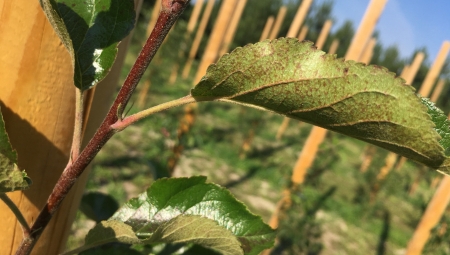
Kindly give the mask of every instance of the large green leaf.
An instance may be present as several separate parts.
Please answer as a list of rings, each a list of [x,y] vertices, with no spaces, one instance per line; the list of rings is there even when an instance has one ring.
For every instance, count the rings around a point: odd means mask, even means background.
[[[58,35],[69,52],[71,56],[74,69],[74,80],[75,86],[84,91],[94,86],[106,76],[113,64],[118,51],[117,49],[118,43],[133,29],[135,16],[133,0],[88,0],[84,1],[74,0],[40,0],[41,5],[47,17]]]
[[[179,178],[161,179],[157,181],[144,193],[137,198],[131,200],[122,207],[112,218],[97,225],[87,236],[85,247],[77,250],[78,251],[113,241],[118,241],[131,244],[142,243],[194,243],[217,251],[223,254],[235,255],[244,254],[257,254],[272,245],[275,235],[274,231],[262,221],[261,217],[251,214],[244,205],[233,197],[229,191],[214,184],[205,183],[207,177],[193,177],[189,178]]]
[[[230,101],[272,111],[360,139],[387,149],[425,164],[448,174],[450,166],[443,146],[448,146],[449,142],[443,142],[448,135],[448,127],[444,128],[438,123],[434,123],[428,111],[430,104],[423,102],[414,92],[414,88],[405,84],[403,79],[396,77],[385,68],[377,66],[367,66],[361,63],[339,59],[334,55],[328,55],[314,47],[311,42],[303,42],[290,38],[283,38],[276,40],[262,42],[237,49],[221,58],[218,63],[209,67],[206,74],[195,88],[190,93],[198,101],[206,101],[215,100]],[[432,118],[442,120],[443,113],[439,113],[440,118]],[[441,122],[445,126],[449,125],[447,121]]]
[[[0,193],[11,192],[11,191],[27,189],[31,183],[31,179],[26,175],[25,171],[20,171],[17,165],[17,153],[12,147],[5,129],[5,124],[0,110]]]

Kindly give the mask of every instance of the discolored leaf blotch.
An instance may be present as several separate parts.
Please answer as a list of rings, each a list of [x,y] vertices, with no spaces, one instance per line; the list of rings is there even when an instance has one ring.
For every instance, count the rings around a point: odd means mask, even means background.
[[[382,147],[446,173],[450,173],[446,152],[450,142],[446,142],[448,134],[448,121],[442,121],[440,115],[438,123],[434,123],[429,111],[431,106],[414,93],[414,88],[405,84],[403,79],[396,77],[385,68],[377,66],[367,66],[361,63],[340,59],[316,49],[311,42],[302,42],[292,38],[282,38],[272,41],[268,40],[236,49],[230,54],[226,54],[215,64],[208,68],[207,73],[190,93],[198,101],[209,101],[214,100],[229,101],[271,111],[335,131]]]
[[[133,0],[99,0],[93,1],[65,0],[40,0],[40,3],[47,17],[54,29],[69,52],[74,69],[74,83],[76,87],[83,91],[93,87],[105,77],[111,68],[113,64],[118,51],[117,47],[120,41],[127,36],[132,29],[134,25],[135,16]]]
[[[17,165],[17,153],[12,147],[10,143],[9,138],[6,132],[5,125],[1,112],[0,113],[0,193],[10,192],[18,190],[23,190],[29,188],[29,185],[31,185],[31,180],[24,171],[21,171]]]

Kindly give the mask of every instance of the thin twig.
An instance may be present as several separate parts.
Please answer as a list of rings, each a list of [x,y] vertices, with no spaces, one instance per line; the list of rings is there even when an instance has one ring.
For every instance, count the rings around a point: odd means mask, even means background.
[[[139,55],[103,122],[90,141],[73,163],[63,173],[57,182],[47,201],[36,220],[32,226],[29,235],[25,236],[15,255],[25,255],[30,254],[39,237],[42,233],[68,193],[75,183],[77,179],[103,146],[117,132],[110,127],[119,120],[119,116],[122,116],[123,111],[142,76],[170,29],[186,7],[190,0],[162,0],[162,7],[155,27]]]
[[[10,209],[14,214],[21,225],[24,233],[24,236],[28,234],[30,232],[30,228],[28,224],[23,215],[19,209],[14,203],[6,194],[7,193],[0,193],[0,198]]]

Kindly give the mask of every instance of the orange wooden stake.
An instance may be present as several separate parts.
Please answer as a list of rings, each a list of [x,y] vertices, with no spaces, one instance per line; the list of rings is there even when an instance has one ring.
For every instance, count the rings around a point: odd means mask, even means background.
[[[276,38],[278,34],[281,27],[283,21],[286,15],[287,9],[287,7],[286,6],[282,6],[279,10],[275,20],[275,23],[269,35],[269,39],[272,40]]]
[[[230,23],[224,38],[222,44],[221,48],[219,52],[219,56],[221,56],[228,52],[231,43],[233,39],[237,29],[238,24],[242,14],[247,2],[247,0],[240,0],[237,4],[236,9],[233,15]]]
[[[322,49],[329,34],[330,30],[332,26],[332,22],[331,20],[327,20],[324,24],[322,28],[316,43],[316,47],[321,50]]]
[[[209,0],[205,9],[204,13],[202,17],[193,42],[189,53],[188,59],[183,69],[182,75],[183,79],[186,79],[189,75],[192,64],[196,54],[197,54],[199,46],[205,30],[206,28],[207,23],[210,17],[212,10],[214,6],[215,0]]]
[[[447,207],[450,200],[450,176],[444,176],[444,177],[435,193],[432,198],[413,235],[408,244],[407,249],[405,255],[420,255],[425,245],[429,238],[431,229],[439,222],[444,212]]]
[[[158,14],[161,8],[161,1],[156,0],[154,5],[153,8],[150,20],[147,26],[146,33],[146,37],[147,39],[150,35],[153,29],[155,24],[156,24],[156,19],[157,21]]]
[[[18,168],[24,169],[34,182],[30,190],[12,192],[6,194],[17,206],[28,223],[33,223],[45,203],[57,180],[68,162],[73,132],[75,97],[75,88],[73,84],[73,68],[69,54],[49,23],[37,1],[18,0],[12,1],[0,0],[0,57],[0,72],[2,83],[0,92],[1,110],[12,145],[19,155]],[[59,254],[63,250],[84,189],[86,173],[77,182],[34,247],[33,254]],[[23,237],[23,232],[14,215],[4,203],[0,201],[0,214],[2,230],[0,237],[0,254],[14,254]],[[110,84],[117,85],[117,80],[109,80]],[[122,44],[126,49],[126,39]],[[96,105],[96,98],[91,104]],[[91,116],[97,109],[92,109]],[[114,65],[120,64],[120,59]]]
[[[297,38],[300,40],[298,41],[302,41],[305,40],[306,36],[308,32],[308,28],[309,30],[308,26],[305,25],[303,26],[302,27]]]
[[[198,83],[205,74],[208,66],[217,60],[218,55],[220,47],[224,37],[226,31],[233,15],[234,10],[236,6],[237,0],[223,0],[218,16],[211,34],[203,56],[199,65],[196,75],[194,79],[194,85]]]
[[[151,84],[149,80],[146,80],[143,85],[143,86],[140,90],[138,95],[137,106],[140,109],[144,109],[145,105],[146,98]]]
[[[339,40],[335,39],[334,39],[331,44],[328,52],[330,54],[335,54],[339,45]]]
[[[359,26],[349,47],[345,56],[345,60],[360,60],[360,58],[366,43],[372,34],[375,26],[386,4],[387,0],[371,0],[369,5]]]
[[[436,87],[433,92],[430,99],[432,102],[436,103],[438,98],[442,91],[445,84],[445,80],[444,79],[440,79],[437,84]]]
[[[371,59],[372,59],[373,54],[373,50],[376,44],[376,40],[375,38],[371,38],[368,42],[361,56],[360,61],[361,62],[367,64],[369,64]]]
[[[274,22],[274,18],[273,16],[269,16],[267,20],[262,33],[259,41],[266,40],[264,39],[268,39],[270,31],[271,31]]]
[[[197,24],[204,1],[205,0],[197,0],[194,6],[192,13],[188,22],[187,29],[187,33],[190,35],[194,30]]]
[[[313,0],[303,0],[300,5],[294,18],[294,19],[291,24],[287,34],[286,37],[290,37],[295,38],[297,35],[299,31],[301,26],[305,19],[309,10]]]
[[[185,37],[185,41],[189,41],[188,40],[191,36],[191,34],[194,30],[197,24],[198,18],[200,14],[201,9],[203,5],[204,0],[197,0],[195,4],[187,26]],[[173,84],[176,82],[178,75],[179,68],[180,66],[178,61],[175,61],[174,65],[173,66],[169,80],[169,84]],[[184,54],[184,50],[180,49],[178,55],[178,59],[180,59],[181,60]]]
[[[433,86],[444,64],[450,49],[450,41],[444,41],[439,52],[428,73],[427,74],[419,92],[419,94],[425,97],[428,97]]]

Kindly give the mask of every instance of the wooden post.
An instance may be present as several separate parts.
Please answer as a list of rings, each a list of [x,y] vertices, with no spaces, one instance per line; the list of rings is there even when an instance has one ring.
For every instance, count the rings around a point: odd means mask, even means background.
[[[349,47],[345,56],[345,60],[359,60],[364,48],[365,44],[368,40],[372,34],[374,28],[383,10],[387,0],[371,0],[369,5],[359,26]]]
[[[372,59],[373,54],[373,50],[376,44],[376,38],[371,38],[368,42],[361,56],[360,61],[361,62],[367,64],[369,64],[371,59]]]
[[[332,42],[328,51],[329,54],[335,54],[339,45],[339,40],[335,39]]]
[[[7,194],[19,208],[28,222],[33,222],[46,201],[69,158],[73,130],[74,116],[75,88],[73,84],[73,70],[69,54],[49,24],[38,2],[22,0],[11,1],[0,0],[0,31],[2,40],[0,40],[0,72],[2,79],[2,89],[0,93],[1,108],[6,124],[6,128],[13,146],[19,154],[19,167],[25,169],[34,182],[29,190],[13,192]],[[87,173],[80,178],[37,243],[32,254],[58,254],[63,249],[82,195]],[[2,221],[2,233],[0,237],[0,254],[13,254],[22,240],[22,230],[14,216],[4,204],[0,202],[0,217]],[[122,60],[117,60],[114,67],[116,71]],[[118,80],[109,80],[109,85],[116,85]],[[126,50],[127,39],[120,46]],[[92,109],[90,116],[97,113],[97,109]],[[96,89],[102,91],[101,84]],[[103,120],[103,115],[96,117]],[[94,98],[93,107],[97,105]],[[90,129],[89,122],[86,129]],[[115,86],[110,94],[114,93]],[[108,109],[109,104],[103,107]]]
[[[413,235],[408,244],[407,248],[406,255],[411,255],[420,254],[429,237],[431,229],[438,223],[447,207],[450,200],[450,177],[446,175],[441,182],[437,190],[433,196]],[[430,93],[431,87],[429,84],[433,84],[441,70],[450,49],[450,42],[445,40],[429,72],[426,77],[421,89],[422,95],[426,95],[426,93]],[[427,87],[422,89],[426,84]]]
[[[151,81],[147,79],[144,83],[143,86],[140,90],[138,95],[137,106],[140,110],[144,109],[147,95],[151,84],[150,82]]]
[[[202,39],[208,21],[210,17],[212,10],[214,6],[215,0],[208,0],[208,2],[198,28],[192,45],[189,54],[188,59],[183,69],[182,76],[185,80],[189,75],[190,69],[191,69],[192,63],[198,51],[199,46],[201,42],[201,37]]]
[[[228,52],[229,50],[230,45],[233,39],[236,32],[237,27],[242,14],[247,2],[247,0],[240,0],[237,4],[236,9],[233,15],[230,23],[224,38],[222,44],[221,48],[219,52],[219,56],[221,56]]]
[[[407,249],[405,255],[420,255],[425,245],[429,238],[431,229],[438,223],[447,207],[450,200],[450,177],[445,175],[439,186],[428,205],[426,210],[419,223],[413,235],[408,244]]]
[[[205,0],[197,0],[194,6],[192,13],[188,22],[187,29],[187,33],[190,35],[194,30],[197,24],[204,1]]]
[[[322,49],[325,42],[328,36],[332,25],[332,21],[331,20],[327,20],[322,28],[316,43],[316,47],[321,50]]]
[[[156,0],[154,5],[153,8],[150,20],[147,26],[146,33],[146,38],[148,38],[149,37],[151,32],[152,32],[153,28],[156,23],[157,18],[161,7],[161,1],[157,0]]]
[[[436,103],[438,98],[442,91],[445,84],[445,80],[444,79],[440,79],[437,84],[436,87],[433,92],[430,99],[432,102]]]
[[[438,54],[429,71],[426,76],[421,88],[418,93],[424,97],[428,97],[433,86],[445,62],[447,56],[450,49],[450,41],[444,41]]]
[[[301,26],[306,17],[312,3],[312,0],[303,0],[300,5],[294,18],[294,19],[291,24],[287,34],[286,37],[291,37],[295,38],[296,37]]]
[[[195,4],[187,26],[185,37],[185,41],[188,41],[197,24],[198,18],[200,14],[201,8],[203,5],[203,1],[205,0],[197,0]],[[176,82],[178,75],[179,67],[179,62],[177,61],[176,60],[171,71],[170,77],[169,80],[169,84],[173,84]],[[182,59],[184,54],[184,50],[180,49],[178,55],[178,59],[180,60]]]
[[[278,34],[281,27],[283,21],[286,15],[287,9],[287,7],[285,6],[281,6],[279,10],[275,20],[275,23],[269,35],[269,39],[272,40],[276,38]]]
[[[194,81],[196,85],[205,74],[208,66],[216,61],[220,47],[224,37],[225,32],[229,24],[234,10],[237,2],[237,0],[224,0],[221,7],[216,21],[213,30],[211,34],[203,56],[198,68]]]
[[[262,40],[268,39],[270,31],[271,31],[272,26],[274,22],[274,18],[273,16],[269,16],[266,22],[262,33],[259,41],[264,41]]]
[[[305,25],[301,28],[301,29],[297,38],[298,38],[299,41],[301,41],[305,40],[306,36],[308,32],[309,27]]]

